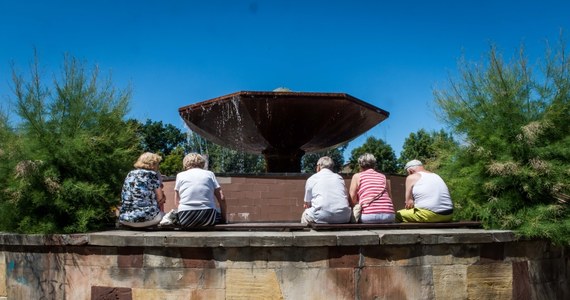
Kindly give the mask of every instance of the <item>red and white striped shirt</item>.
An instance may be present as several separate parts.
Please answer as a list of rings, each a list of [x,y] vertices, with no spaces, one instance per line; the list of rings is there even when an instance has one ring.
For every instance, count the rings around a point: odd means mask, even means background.
[[[395,213],[392,201],[387,190],[385,192],[387,182],[385,174],[379,173],[372,169],[369,169],[360,173],[360,177],[358,191],[358,198],[361,205],[371,200],[384,191],[383,195],[378,199],[373,201],[370,205],[366,206],[364,205],[362,209],[362,214]]]

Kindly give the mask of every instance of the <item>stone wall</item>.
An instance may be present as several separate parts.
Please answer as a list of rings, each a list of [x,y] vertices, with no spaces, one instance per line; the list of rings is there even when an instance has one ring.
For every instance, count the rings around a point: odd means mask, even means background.
[[[512,232],[469,229],[395,230],[320,232],[309,231],[289,232],[149,232],[115,231],[76,235],[30,235],[0,234],[0,296],[9,299],[293,299],[569,299],[569,272],[568,249],[551,245],[548,241],[518,240]]]
[[[216,176],[226,197],[227,207],[226,220],[231,223],[250,222],[299,222],[303,209],[304,186],[309,175],[303,174],[291,174],[281,175],[269,174],[232,176],[221,174]],[[388,178],[391,184],[391,193],[395,207],[399,209],[404,207],[405,183],[405,176],[389,175]],[[168,211],[174,207],[174,179],[169,179],[164,182],[167,201],[164,210]],[[350,176],[344,175],[346,186],[350,186]]]

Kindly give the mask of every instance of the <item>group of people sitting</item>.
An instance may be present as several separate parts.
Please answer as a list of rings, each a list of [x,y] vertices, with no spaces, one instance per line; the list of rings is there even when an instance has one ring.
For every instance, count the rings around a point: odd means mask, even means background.
[[[308,178],[305,186],[304,209],[301,218],[301,223],[349,223],[355,206],[361,206],[358,222],[367,223],[418,222],[446,222],[452,220],[453,206],[447,186],[440,176],[426,170],[420,161],[412,160],[406,164],[405,169],[407,173],[405,192],[405,209],[394,211],[389,182],[384,174],[375,171],[376,159],[372,154],[366,153],[358,159],[360,172],[353,175],[348,192],[341,176],[333,172],[334,162],[330,157],[324,156],[318,160],[315,174]],[[183,171],[177,174],[174,190],[174,201],[177,209],[165,214],[161,208],[166,201],[159,166],[162,159],[159,155],[147,152],[142,154],[134,165],[135,169],[129,172],[122,187],[121,204],[119,211],[119,223],[127,227],[140,228],[174,224],[182,228],[192,228],[208,226],[225,222],[226,203],[224,195],[214,173],[205,169],[206,159],[198,153],[190,153],[183,158]]]
[[[171,225],[175,224],[183,228],[189,228],[209,226],[219,223],[224,222],[224,215],[226,204],[224,195],[214,173],[205,169],[206,161],[202,155],[195,153],[190,153],[183,158],[183,167],[185,171],[178,173],[176,177],[174,202],[177,209],[165,214],[160,208],[166,200],[163,188],[162,177],[159,171],[159,166],[162,159],[159,155],[147,152],[142,154],[134,165],[135,169],[128,174],[123,185],[121,197],[121,206],[119,210],[119,223],[125,226],[136,228],[154,227],[160,224],[165,225]]]
[[[360,223],[421,222],[448,222],[452,220],[453,205],[447,185],[440,176],[425,169],[421,161],[417,160],[412,160],[405,165],[405,169],[408,174],[405,185],[405,208],[396,212],[392,201],[390,184],[385,175],[375,170],[376,160],[372,154],[366,153],[359,157],[358,162],[361,171],[353,175],[348,193],[343,178],[333,172],[334,162],[330,157],[324,156],[318,160],[316,168],[317,173],[312,176],[306,181],[304,203],[305,209],[301,218],[301,223],[349,223],[355,206],[360,206]]]

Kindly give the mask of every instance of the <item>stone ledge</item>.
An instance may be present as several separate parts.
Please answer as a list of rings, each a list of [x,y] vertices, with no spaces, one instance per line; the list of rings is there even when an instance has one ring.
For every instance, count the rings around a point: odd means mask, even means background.
[[[443,244],[459,244],[509,242],[519,240],[513,231],[504,230],[458,229],[400,229],[378,230],[310,231],[276,232],[272,231],[257,231],[253,232],[245,231],[200,231],[196,232],[186,231],[137,231],[117,230],[82,234],[62,235],[30,235],[7,233],[0,233],[0,246],[43,246],[47,245],[60,246],[72,245],[70,246],[84,245],[118,247],[292,247],[347,246],[426,244],[426,245]]]

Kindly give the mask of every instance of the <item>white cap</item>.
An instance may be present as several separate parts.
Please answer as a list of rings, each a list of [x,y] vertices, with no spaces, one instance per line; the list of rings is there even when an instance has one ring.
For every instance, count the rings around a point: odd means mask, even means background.
[[[412,160],[407,163],[406,164],[404,168],[406,170],[407,170],[412,167],[419,166],[423,166],[422,162],[418,160]]]

